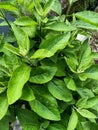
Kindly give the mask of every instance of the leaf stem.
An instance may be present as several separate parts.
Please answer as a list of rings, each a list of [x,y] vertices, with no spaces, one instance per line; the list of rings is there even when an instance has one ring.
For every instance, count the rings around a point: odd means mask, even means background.
[[[28,62],[29,62],[30,66],[34,66],[29,57],[27,56],[25,57]]]

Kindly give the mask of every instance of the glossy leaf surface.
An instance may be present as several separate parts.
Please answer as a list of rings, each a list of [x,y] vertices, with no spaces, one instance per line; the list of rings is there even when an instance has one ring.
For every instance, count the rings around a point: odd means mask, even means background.
[[[14,21],[14,24],[21,26],[25,26],[36,25],[37,24],[34,20],[29,17],[25,16],[24,16],[22,17],[21,17]]]
[[[18,27],[14,24],[11,25],[11,26],[14,32],[14,34],[17,40],[18,46],[19,44],[20,54],[22,54],[23,56],[26,55],[28,53],[30,46],[30,42],[27,34],[19,27]]]
[[[98,117],[97,116],[91,112],[85,109],[81,109],[77,111],[79,112],[81,116],[88,118],[94,119]]]
[[[30,101],[35,99],[34,93],[32,89],[27,85],[28,86],[24,86],[22,93],[21,99],[26,101]]]
[[[77,18],[78,18],[88,23],[90,23],[94,25],[98,26],[98,21],[97,23],[98,19],[98,13],[91,11],[82,11],[84,12],[79,12],[75,14]]]
[[[30,74],[30,70],[31,70],[29,66],[23,65],[19,66],[18,68],[16,68],[11,77],[8,84],[8,88],[7,92],[8,102],[10,104],[12,104],[20,98],[22,94],[22,90],[24,86],[24,85],[29,79]]]
[[[8,109],[8,102],[6,94],[1,94],[0,97],[0,120],[4,117]]]
[[[68,91],[68,88],[67,90],[65,83],[63,81],[56,79],[54,79],[47,84],[47,85],[50,93],[55,97],[60,100],[62,100],[66,102],[68,102],[72,100],[72,96],[70,91]]]
[[[72,108],[72,113],[69,120],[67,130],[74,130],[76,128],[78,121],[78,116],[75,110],[73,109]]]
[[[66,25],[66,23],[60,22],[54,22],[54,23],[47,26],[44,28],[47,29],[57,31],[65,31],[63,32],[73,31],[77,29],[76,27],[70,25]]]
[[[32,88],[35,94],[36,99],[32,101],[29,102],[32,110],[38,114],[40,116],[45,119],[58,121],[59,119],[60,121],[60,114],[58,108],[57,102],[55,98],[52,96],[51,95],[48,91],[46,87],[47,86],[41,86],[37,85],[39,86],[32,86]]]
[[[55,74],[57,69],[56,67],[42,66],[41,67],[35,68],[34,67],[34,71],[32,68],[31,75],[31,76],[29,81],[33,83],[42,84],[47,82],[51,80]]]
[[[17,113],[18,118],[21,124],[23,129],[26,130],[38,130],[40,126],[39,127],[39,123],[37,119],[37,115],[33,112],[28,110],[29,109],[16,109],[18,110]]]
[[[76,89],[76,85],[73,79],[69,78],[64,78],[64,80],[68,89],[75,91]]]

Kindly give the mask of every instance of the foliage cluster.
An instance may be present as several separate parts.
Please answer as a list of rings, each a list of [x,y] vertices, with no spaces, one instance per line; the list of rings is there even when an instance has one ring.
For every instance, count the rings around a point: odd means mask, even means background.
[[[0,26],[9,26],[9,31],[7,35],[1,34],[0,37],[0,130],[9,130],[9,123],[14,121],[16,116],[17,116],[22,126],[23,130],[91,130],[98,130],[98,66],[95,61],[98,57],[98,53],[92,51],[89,43],[91,38],[91,33],[98,30],[98,14],[92,11],[84,11],[71,14],[62,14],[62,10],[60,2],[57,0],[7,0],[7,2],[0,2],[0,17],[3,21]],[[9,21],[6,17],[6,13],[12,14],[15,19],[14,21]],[[78,40],[77,37],[80,34],[86,36],[86,40]],[[69,0],[69,7],[78,0]],[[50,16],[49,12],[52,11],[51,10],[57,14],[56,16]]]

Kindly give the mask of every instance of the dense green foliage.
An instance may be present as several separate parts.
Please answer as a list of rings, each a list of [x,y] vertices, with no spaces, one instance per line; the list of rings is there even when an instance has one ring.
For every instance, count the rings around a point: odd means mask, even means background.
[[[91,32],[98,30],[98,14],[92,11],[85,11],[74,13],[68,15],[68,10],[66,14],[62,14],[62,10],[60,2],[57,0],[7,0],[7,2],[0,2],[0,19],[3,20],[0,26],[9,26],[9,31],[6,36],[3,34],[0,35],[0,130],[9,130],[9,122],[13,122],[17,116],[22,126],[23,130],[98,130],[98,74],[98,65],[94,63],[98,56],[97,52],[92,52],[90,45],[91,36]],[[14,21],[9,21],[6,17],[6,13],[12,14],[15,19]],[[86,36],[86,39],[79,40],[76,36],[81,35]],[[69,0],[69,6],[71,7],[72,3],[74,3],[78,0]],[[55,12],[54,15],[50,15],[51,11]]]

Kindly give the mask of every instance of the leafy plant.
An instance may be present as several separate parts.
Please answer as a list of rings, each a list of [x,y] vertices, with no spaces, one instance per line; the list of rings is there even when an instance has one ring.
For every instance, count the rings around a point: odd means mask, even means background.
[[[6,36],[3,34],[0,35],[0,129],[9,130],[9,123],[14,122],[16,115],[19,120],[23,130],[83,130],[87,129],[88,130],[92,129],[97,130],[98,126],[97,120],[98,116],[98,65],[94,63],[98,56],[97,52],[92,52],[90,45],[91,32],[98,30],[98,14],[92,11],[84,11],[71,14],[70,17],[66,14],[62,14],[61,3],[57,0],[9,0],[6,2],[0,2],[0,18],[3,20],[0,26],[9,26],[9,31]],[[13,15],[15,21],[9,21],[6,17],[6,13]],[[78,40],[77,36],[81,34],[86,37],[86,40]],[[51,10],[57,14],[51,17],[50,13]],[[76,1],[69,0],[69,3],[76,2]]]

